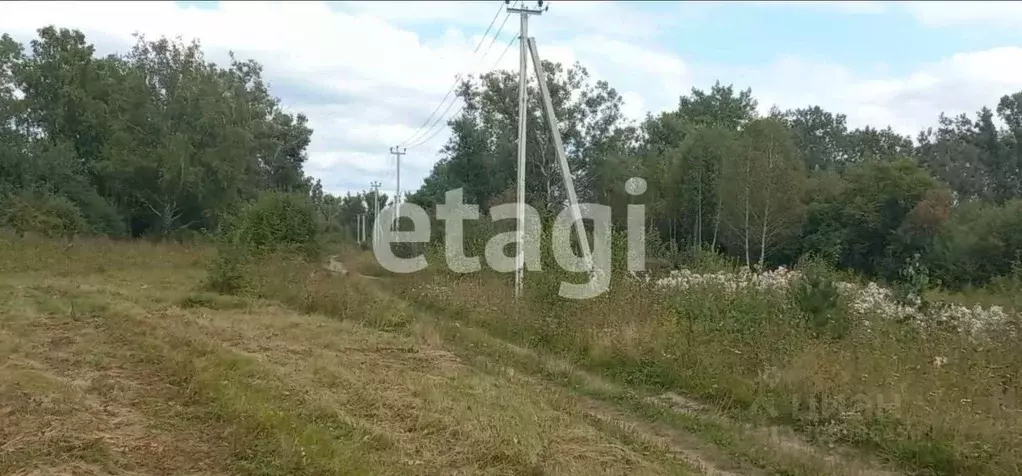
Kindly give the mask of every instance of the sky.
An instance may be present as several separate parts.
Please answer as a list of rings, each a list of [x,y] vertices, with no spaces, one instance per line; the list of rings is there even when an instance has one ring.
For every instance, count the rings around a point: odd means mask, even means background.
[[[585,65],[594,80],[607,80],[625,99],[624,113],[632,120],[677,107],[678,98],[694,87],[707,90],[718,80],[740,89],[751,88],[763,114],[775,105],[782,109],[815,105],[847,115],[850,126],[890,127],[913,138],[919,131],[935,125],[939,114],[974,113],[984,106],[995,108],[1000,96],[1022,90],[1022,2],[805,2],[801,1],[693,2],[615,2],[547,1],[548,11],[529,19],[529,30],[543,59]],[[101,55],[129,51],[135,31],[153,39],[163,36],[200,40],[208,60],[226,64],[228,52],[260,62],[271,91],[289,112],[306,114],[314,131],[305,170],[334,195],[365,190],[376,180],[388,194],[396,188],[395,158],[387,152],[398,143],[412,144],[401,163],[401,192],[415,191],[429,173],[449,135],[443,112],[455,113],[445,102],[426,127],[421,127],[441,102],[459,73],[478,73],[495,68],[518,69],[517,46],[506,48],[518,31],[518,16],[506,19],[503,0],[472,2],[13,2],[3,2],[0,29],[26,44],[45,25],[80,29]],[[489,36],[482,37],[495,17]]]

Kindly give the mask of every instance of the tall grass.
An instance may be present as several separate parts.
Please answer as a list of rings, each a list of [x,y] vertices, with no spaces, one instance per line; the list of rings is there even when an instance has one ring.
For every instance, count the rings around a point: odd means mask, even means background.
[[[693,397],[743,421],[794,427],[822,444],[846,444],[869,449],[917,474],[1017,474],[1022,466],[1022,411],[1017,400],[1022,380],[1022,350],[1008,332],[975,341],[949,329],[919,327],[877,316],[851,316],[848,304],[833,292],[834,272],[807,262],[803,279],[788,294],[750,288],[737,293],[706,286],[666,292],[616,275],[609,292],[591,300],[571,301],[556,296],[559,282],[579,278],[557,271],[527,272],[524,299],[513,300],[510,276],[486,272],[459,275],[434,268],[408,275],[391,275],[374,266],[371,255],[363,253],[348,261],[357,274],[382,276],[399,296],[448,318],[466,322],[519,345],[540,349],[627,385],[655,391],[669,391]],[[246,293],[388,329],[404,327],[413,319],[400,308],[378,304],[381,297],[353,286],[336,286],[336,277],[299,257],[279,253],[245,265]],[[710,271],[715,263],[704,259],[699,265]]]
[[[617,279],[607,294],[585,301],[561,300],[552,289],[562,277],[555,272],[526,273],[526,295],[520,303],[513,302],[507,276],[483,272],[463,276],[429,270],[390,281],[404,297],[455,319],[463,320],[516,343],[557,353],[582,366],[631,385],[687,394],[737,417],[755,422],[790,425],[824,443],[842,443],[867,448],[920,474],[1017,474],[1022,466],[1022,411],[1017,400],[1022,380],[1022,348],[1007,334],[975,342],[947,329],[923,329],[876,316],[852,319],[845,304],[820,296],[826,284],[804,282],[788,295],[752,290],[729,294],[709,287],[661,293],[637,283]]]

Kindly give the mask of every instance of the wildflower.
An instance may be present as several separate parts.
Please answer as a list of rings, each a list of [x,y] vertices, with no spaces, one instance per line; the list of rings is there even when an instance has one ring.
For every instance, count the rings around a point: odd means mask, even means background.
[[[905,305],[895,299],[892,291],[873,282],[860,286],[853,283],[835,282],[838,292],[849,304],[849,309],[866,323],[874,316],[884,319],[912,322],[920,326],[951,325],[972,338],[984,332],[995,332],[1003,327],[1010,321],[1009,316],[1002,308],[995,306],[985,309],[978,305],[968,308],[954,303],[934,306],[924,313],[920,296],[912,296]],[[782,267],[772,270],[754,272],[748,268],[740,268],[737,273],[726,273],[722,271],[708,274],[698,274],[686,269],[672,270],[668,276],[653,282],[655,288],[663,290],[684,290],[696,288],[714,288],[730,295],[752,289],[779,293],[787,291],[793,282],[801,278],[801,273]]]

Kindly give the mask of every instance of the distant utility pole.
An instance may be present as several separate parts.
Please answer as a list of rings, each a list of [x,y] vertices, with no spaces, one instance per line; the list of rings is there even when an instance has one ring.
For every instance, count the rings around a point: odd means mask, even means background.
[[[375,247],[377,240],[377,229],[376,224],[379,214],[379,188],[382,184],[378,181],[371,182],[371,186],[373,189],[374,200],[373,217],[372,230],[373,228],[373,236],[372,238]]]
[[[390,149],[390,153],[396,156],[396,190],[394,201],[395,210],[394,223],[395,232],[398,228],[400,214],[398,208],[400,205],[400,166],[401,156],[406,154],[406,148],[399,150],[399,147],[395,146]]]
[[[515,299],[521,295],[523,282],[524,260],[525,195],[525,172],[527,121],[527,80],[528,56],[528,19],[530,15],[540,15],[544,10],[538,9],[530,9],[526,7],[517,8],[509,6],[510,0],[505,0],[508,13],[518,13],[520,17],[520,37],[519,100],[517,186],[517,249],[515,279]],[[538,1],[538,7],[542,7],[542,1]]]

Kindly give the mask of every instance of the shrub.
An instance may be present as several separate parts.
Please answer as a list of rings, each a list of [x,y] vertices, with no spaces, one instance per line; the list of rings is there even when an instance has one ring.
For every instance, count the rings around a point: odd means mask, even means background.
[[[248,287],[245,272],[245,266],[248,258],[244,249],[222,245],[218,247],[217,253],[208,266],[207,287],[211,290],[219,293],[231,295],[239,294]]]
[[[271,254],[279,252],[286,254],[296,252],[305,258],[313,257],[318,253],[319,247],[315,210],[308,196],[269,191],[242,209],[240,213],[225,217],[216,236],[217,254],[208,267],[207,288],[225,294],[237,294],[247,290],[251,284],[248,278],[248,268]]]
[[[725,255],[717,253],[711,250],[701,249],[703,250],[690,250],[683,258],[683,264],[694,272],[709,273],[723,271],[735,271],[740,265],[734,260],[729,258]]]
[[[81,212],[75,204],[64,197],[46,193],[25,190],[4,198],[5,205],[0,212],[0,223],[15,230],[20,234],[31,233],[39,234],[50,238],[61,237],[71,237],[88,230],[88,226]]]
[[[907,260],[903,268],[899,271],[900,279],[894,288],[894,292],[895,297],[899,303],[913,307],[918,308],[923,305],[922,299],[930,285],[929,278],[929,272],[926,266],[920,261],[920,255],[917,253]]]
[[[307,255],[314,255],[317,250],[317,230],[315,209],[308,197],[302,195],[277,192],[268,192],[242,210],[240,214],[229,220],[226,225],[222,242],[247,248],[252,252],[260,254],[281,250],[299,251]]]
[[[808,256],[800,262],[798,268],[801,272],[801,276],[792,285],[789,291],[792,300],[805,318],[810,327],[817,332],[825,332],[837,337],[844,337],[850,325],[850,320],[840,307],[839,294],[834,278],[829,267],[826,262]]]

